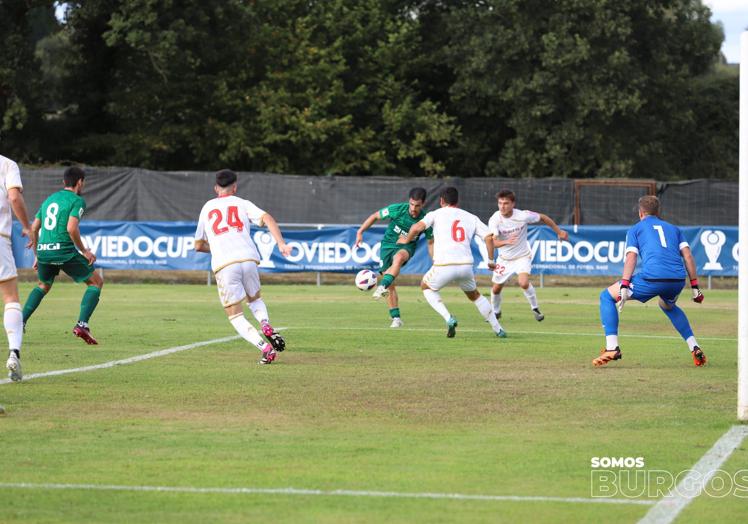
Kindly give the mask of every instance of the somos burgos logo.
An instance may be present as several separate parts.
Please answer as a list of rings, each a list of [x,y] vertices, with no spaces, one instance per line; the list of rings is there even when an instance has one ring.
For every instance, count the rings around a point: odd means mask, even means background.
[[[719,499],[730,495],[741,498],[748,498],[748,469],[743,469],[732,474],[719,469],[706,472],[695,470],[685,470],[675,473],[666,470],[646,469],[644,457],[609,457],[592,457],[590,461],[591,473],[590,484],[592,497],[597,498],[621,497],[626,498],[654,498],[659,499],[666,496],[681,496],[690,497],[702,493]]]

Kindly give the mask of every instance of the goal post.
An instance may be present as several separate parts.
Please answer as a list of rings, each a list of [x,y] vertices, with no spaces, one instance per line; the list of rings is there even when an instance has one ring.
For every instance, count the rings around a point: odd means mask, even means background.
[[[739,117],[739,267],[738,342],[738,402],[737,409],[738,421],[748,421],[748,31],[743,31],[740,38],[740,82]]]

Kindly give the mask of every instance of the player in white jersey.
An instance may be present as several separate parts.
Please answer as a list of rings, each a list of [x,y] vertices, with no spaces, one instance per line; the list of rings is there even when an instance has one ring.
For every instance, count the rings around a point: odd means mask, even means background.
[[[537,321],[542,321],[544,316],[539,309],[535,290],[529,279],[532,265],[532,253],[527,239],[528,225],[541,222],[552,228],[561,240],[568,240],[568,233],[560,229],[556,223],[546,215],[532,211],[515,209],[515,194],[509,190],[502,190],[497,195],[499,209],[489,220],[488,227],[494,238],[493,247],[500,249],[495,263],[489,263],[489,268],[493,270],[491,300],[494,313],[497,319],[501,317],[502,290],[508,279],[517,274],[519,284]],[[494,249],[490,248],[488,257],[492,262],[494,258]]]
[[[18,165],[12,160],[0,155],[0,292],[3,298],[4,306],[4,314],[3,321],[9,345],[9,355],[6,365],[11,380],[19,382],[22,378],[22,372],[20,360],[20,353],[23,335],[23,321],[17,283],[17,272],[11,245],[12,218],[11,210],[21,224],[22,228],[22,235],[30,238],[26,248],[32,247],[35,243],[34,233],[30,227],[27,210],[22,193],[23,188]]]
[[[433,266],[424,276],[421,285],[425,298],[435,311],[442,316],[447,324],[447,337],[454,337],[458,323],[445,306],[439,293],[440,289],[450,283],[455,282],[475,305],[483,317],[491,326],[496,336],[504,338],[506,334],[492,312],[491,306],[487,299],[478,292],[473,271],[473,258],[471,244],[474,236],[484,240],[490,251],[493,247],[493,237],[486,226],[478,217],[458,207],[458,190],[453,187],[446,187],[440,195],[440,209],[427,213],[425,217],[411,227],[407,237],[401,237],[398,243],[410,243],[429,227],[433,228],[434,245]]]
[[[274,218],[249,201],[235,196],[237,189],[237,175],[231,170],[222,170],[217,173],[214,189],[218,196],[205,204],[201,211],[195,236],[195,250],[211,253],[211,265],[216,278],[219,297],[231,323],[238,333],[262,352],[259,364],[270,364],[275,360],[277,353],[285,349],[285,341],[270,325],[267,308],[261,297],[259,275],[257,267],[260,262],[260,255],[250,235],[250,225],[266,226],[275,240],[282,255],[288,257],[290,249],[285,242]],[[243,305],[245,298],[253,315],[260,324],[262,332],[270,343],[266,342],[244,316]]]

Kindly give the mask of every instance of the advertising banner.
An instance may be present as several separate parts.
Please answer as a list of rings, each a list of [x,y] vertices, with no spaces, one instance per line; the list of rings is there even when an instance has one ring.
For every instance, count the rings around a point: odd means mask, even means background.
[[[130,222],[82,221],[81,231],[84,241],[97,257],[96,266],[105,269],[210,270],[210,255],[194,251],[195,222]],[[251,234],[261,256],[260,269],[266,272],[355,272],[363,268],[378,269],[380,261],[380,243],[386,228],[374,226],[365,232],[362,245],[353,249],[357,227],[350,226],[295,230],[284,230],[283,235],[292,251],[288,259],[281,256],[271,235],[263,228],[252,229]],[[627,226],[563,226],[569,233],[569,241],[560,242],[549,227],[530,227],[528,236],[533,256],[533,273],[590,276],[597,275],[613,276],[622,273]],[[700,275],[736,276],[738,271],[738,227],[725,227],[681,227],[692,250]],[[424,274],[431,265],[425,239],[421,238],[415,255],[402,270],[406,274]],[[16,221],[13,232],[13,252],[18,267],[32,267],[34,259],[33,253],[25,248],[25,239],[20,236],[20,226]],[[473,249],[477,272],[487,274],[486,251],[483,241],[474,238]]]

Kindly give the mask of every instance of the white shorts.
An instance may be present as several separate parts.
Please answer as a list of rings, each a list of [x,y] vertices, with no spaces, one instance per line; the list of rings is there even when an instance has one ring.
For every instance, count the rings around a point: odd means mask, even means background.
[[[476,290],[477,288],[472,265],[450,265],[446,266],[432,266],[430,270],[425,274],[422,280],[432,290],[437,291],[451,283],[457,284],[462,290],[467,292]]]
[[[498,256],[496,262],[497,266],[492,275],[492,282],[496,284],[504,284],[513,275],[523,273],[531,274],[532,262],[532,255],[528,255],[511,260],[505,260]]]
[[[12,251],[12,245],[10,240],[5,237],[0,237],[0,282],[10,280],[17,277],[17,271],[15,262]]]
[[[246,261],[229,265],[221,269],[215,274],[219,298],[224,308],[237,304],[243,301],[248,297],[255,296],[260,290],[260,281],[256,263],[252,261]]]

